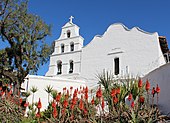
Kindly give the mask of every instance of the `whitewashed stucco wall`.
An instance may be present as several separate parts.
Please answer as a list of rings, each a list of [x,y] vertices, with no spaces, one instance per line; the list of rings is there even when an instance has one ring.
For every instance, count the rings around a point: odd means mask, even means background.
[[[169,93],[170,95],[169,91],[170,93],[170,63],[166,64],[157,69],[154,70],[148,74],[143,78],[145,82],[147,78],[151,83],[151,86],[153,87],[157,87],[156,86],[157,83],[161,89],[161,91],[159,95],[159,100],[158,104],[161,111],[162,112],[166,114],[170,113],[170,98]],[[156,100],[155,98],[155,102],[156,104]]]
[[[33,86],[37,87],[38,89],[39,90],[35,93],[34,102],[38,102],[39,98],[41,98],[42,105],[42,109],[40,110],[44,110],[48,105],[48,93],[44,90],[47,86],[48,85],[54,86],[53,87],[53,89],[58,91],[59,92],[63,92],[63,88],[65,87],[69,90],[72,85],[73,89],[79,88],[80,86],[85,87],[85,82],[81,80],[82,81],[76,80],[65,79],[58,77],[48,77],[40,76],[30,75],[26,77],[30,79],[27,80],[27,78],[23,84],[22,83],[22,88],[25,88],[26,90],[24,91],[28,91],[27,90],[27,87],[29,92],[31,90],[29,89]],[[32,103],[32,96],[31,94],[28,98],[28,102]],[[52,99],[51,97],[50,99]]]
[[[81,76],[91,79],[98,73],[102,73],[103,69],[111,71],[114,73],[114,58],[119,57],[120,61],[120,74],[124,75],[125,73],[130,74],[135,76],[138,75],[142,76],[146,74],[164,64],[165,64],[165,61],[161,51],[158,38],[158,34],[156,33],[151,33],[145,32],[140,29],[136,27],[135,27],[130,30],[126,27],[124,25],[117,23],[119,24],[114,24],[110,26],[104,34],[103,36],[95,36],[94,38],[87,46],[83,47],[82,51],[81,70]],[[129,73],[126,72],[128,71]]]

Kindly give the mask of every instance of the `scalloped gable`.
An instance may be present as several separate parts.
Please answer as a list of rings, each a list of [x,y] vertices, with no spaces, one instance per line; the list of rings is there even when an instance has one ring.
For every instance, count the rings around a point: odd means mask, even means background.
[[[131,29],[130,29],[123,24],[121,23],[113,23],[115,24],[111,24],[108,28],[106,32],[111,28],[117,29],[115,28],[123,29],[127,31],[131,31],[136,29],[137,30],[140,32],[147,34],[153,35],[154,34],[158,32],[152,32],[154,33],[148,32],[143,30],[138,27],[136,27],[136,26]]]
[[[113,23],[115,24],[111,24],[104,33],[103,35],[95,35],[91,41],[85,46],[82,48],[85,48],[86,47],[98,38],[103,38],[105,34],[106,34],[111,30],[118,30],[131,31],[135,31],[135,30],[141,33],[151,35],[158,35],[158,33],[156,32],[152,32],[154,33],[148,32],[143,30],[138,27],[136,27],[136,26],[131,29],[130,29],[123,24],[121,23]]]

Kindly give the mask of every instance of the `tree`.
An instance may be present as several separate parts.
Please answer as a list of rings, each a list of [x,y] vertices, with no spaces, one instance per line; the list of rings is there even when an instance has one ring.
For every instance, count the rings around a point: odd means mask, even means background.
[[[27,1],[22,0],[20,1],[15,2],[11,0],[3,0],[0,4],[1,6],[2,4],[0,15],[0,32],[2,40],[6,42],[10,45],[9,46],[0,51],[1,58],[2,60],[0,64],[0,74],[10,79],[17,87],[19,89],[21,85],[24,81],[24,79],[28,74],[32,73],[32,74],[37,72],[39,67],[48,61],[49,57],[49,54],[51,54],[51,49],[44,41],[46,36],[50,34],[50,26],[45,23],[39,16],[28,13],[27,8]]]

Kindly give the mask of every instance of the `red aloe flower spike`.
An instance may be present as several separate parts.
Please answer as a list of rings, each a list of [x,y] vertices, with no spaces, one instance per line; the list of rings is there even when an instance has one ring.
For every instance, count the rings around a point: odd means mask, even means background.
[[[140,96],[139,101],[139,102],[143,104],[145,100],[146,99],[142,96]]]
[[[88,112],[86,108],[84,108],[84,114],[87,115],[88,113]]]
[[[20,105],[22,102],[22,98],[19,99]]]
[[[118,102],[118,98],[115,96],[111,99],[113,99],[113,103],[116,104]]]
[[[63,102],[63,107],[66,108],[67,108],[68,104],[68,101],[65,99]]]
[[[82,111],[84,109],[84,105],[81,97],[79,104],[79,107]]]
[[[153,87],[152,92],[153,97],[154,97],[156,90],[155,92],[155,87]]]
[[[69,97],[69,90],[67,90],[67,94]]]
[[[53,117],[56,118],[58,113],[57,112],[56,108],[54,108],[53,111]]]
[[[71,86],[70,89],[71,90],[74,88]]]
[[[40,112],[38,111],[36,115],[37,118],[40,118],[41,116]]]
[[[53,100],[52,105],[53,108],[56,108],[56,104],[55,100]]]
[[[138,87],[141,88],[142,86],[142,81],[140,77],[138,84]]]
[[[87,101],[88,99],[88,93],[85,93],[84,99],[85,98]]]
[[[116,94],[116,90],[113,88],[111,92],[111,96],[114,97]]]
[[[37,106],[38,109],[42,108],[42,106],[40,98],[39,99]]]
[[[74,108],[74,104],[71,104],[70,109],[73,110]]]
[[[156,92],[157,94],[160,93],[160,88],[157,83]]]
[[[88,87],[86,85],[85,92],[86,93],[88,93]]]
[[[103,111],[105,106],[104,101],[104,97],[102,100],[102,106],[101,104],[102,109]]]
[[[150,88],[150,84],[148,80],[149,79],[147,79],[145,88],[147,92],[148,92],[148,91]]]
[[[94,96],[92,100],[91,101],[92,106],[95,102],[94,101]]]
[[[129,102],[132,98],[132,94],[130,93],[128,97]]]
[[[66,87],[64,87],[63,90],[64,92],[66,89]]]
[[[26,102],[24,105],[24,107],[27,107],[29,104],[29,102]]]
[[[100,86],[96,93],[96,97],[99,98],[103,97],[102,96],[102,91]]]
[[[116,89],[116,93],[119,94],[120,94],[120,90],[121,92],[120,87],[119,87]]]
[[[66,114],[65,113],[65,110],[67,109],[63,108],[65,109],[62,109],[61,113],[62,111],[62,115]]]
[[[134,101],[132,101],[131,106],[133,109],[135,105],[134,102]]]
[[[56,96],[56,101],[59,102],[60,102],[61,96],[61,92],[57,94],[59,95]]]

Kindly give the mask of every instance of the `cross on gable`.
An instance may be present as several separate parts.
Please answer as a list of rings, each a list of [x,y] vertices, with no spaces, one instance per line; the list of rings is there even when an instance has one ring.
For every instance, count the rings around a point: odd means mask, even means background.
[[[70,19],[70,23],[72,23],[72,19],[75,17],[71,16],[70,15],[69,21]]]

